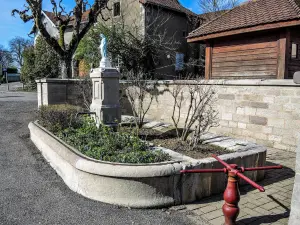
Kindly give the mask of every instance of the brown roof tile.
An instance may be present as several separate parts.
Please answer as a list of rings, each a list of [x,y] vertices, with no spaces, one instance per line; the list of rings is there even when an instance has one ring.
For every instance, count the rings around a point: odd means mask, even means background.
[[[179,0],[138,0],[143,4],[152,4],[160,6],[166,8],[183,13],[190,15],[192,15],[196,16],[196,14],[184,7],[177,1]]]
[[[58,21],[55,17],[54,13],[52,12],[47,11],[43,11],[52,22],[56,25],[58,24],[56,24]],[[82,22],[84,23],[88,21],[88,18],[90,10],[85,10],[87,11],[83,12],[82,17]],[[72,25],[74,20],[74,18],[72,15],[71,18],[69,25]],[[61,16],[62,18],[66,18],[65,16]]]
[[[232,9],[213,20],[201,26],[189,34],[188,38],[198,37],[216,33],[249,27],[277,22],[286,21],[296,19],[300,19],[300,0],[250,0],[250,1]]]

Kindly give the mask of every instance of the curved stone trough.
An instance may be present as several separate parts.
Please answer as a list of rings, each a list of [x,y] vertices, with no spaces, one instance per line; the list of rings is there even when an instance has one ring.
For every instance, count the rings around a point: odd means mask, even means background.
[[[107,203],[123,206],[137,208],[144,208],[163,207],[187,203],[195,201],[207,196],[224,191],[226,183],[226,176],[223,174],[195,174],[181,175],[180,170],[186,168],[219,168],[223,167],[213,158],[208,158],[199,160],[188,157],[167,149],[159,148],[171,155],[173,161],[160,163],[148,164],[125,164],[104,162],[92,159],[85,156],[78,151],[61,140],[41,126],[36,122],[31,122],[29,126],[32,141],[41,152],[46,159],[68,186],[71,190],[91,199]],[[220,158],[230,163],[236,163],[242,166],[264,166],[266,158],[266,148],[252,144],[251,147],[247,146],[231,154],[222,155]],[[256,172],[247,172],[246,175],[256,181],[263,179],[264,175],[263,171]]]

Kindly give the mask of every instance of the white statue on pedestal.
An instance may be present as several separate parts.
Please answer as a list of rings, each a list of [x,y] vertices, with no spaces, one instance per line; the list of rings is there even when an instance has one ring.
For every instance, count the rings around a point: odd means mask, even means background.
[[[105,36],[103,35],[105,34],[100,34],[101,42],[99,49],[100,47],[100,53],[102,58],[100,62],[100,68],[111,68],[111,64],[107,55],[107,40]]]

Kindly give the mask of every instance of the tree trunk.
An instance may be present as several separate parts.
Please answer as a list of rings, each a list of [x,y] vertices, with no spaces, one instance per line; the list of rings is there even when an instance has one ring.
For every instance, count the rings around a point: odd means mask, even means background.
[[[72,63],[72,78],[78,77],[79,75],[79,60],[76,60],[73,56]]]
[[[71,78],[72,78],[72,57],[71,57],[67,55],[64,56],[60,58],[60,63],[61,71],[60,78],[64,79]]]

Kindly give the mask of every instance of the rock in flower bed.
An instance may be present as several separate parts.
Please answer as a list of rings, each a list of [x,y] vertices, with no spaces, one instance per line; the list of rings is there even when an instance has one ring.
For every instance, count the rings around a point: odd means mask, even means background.
[[[97,127],[93,119],[86,117],[76,117],[76,113],[79,109],[75,107],[67,105],[62,105],[58,106],[54,106],[42,107],[39,112],[39,121],[42,125],[64,141],[78,150],[85,155],[94,159],[103,161],[123,163],[154,163],[168,161],[172,158],[168,154],[161,151],[152,149],[147,142],[143,141],[133,133],[125,132],[115,132],[106,126]]]

